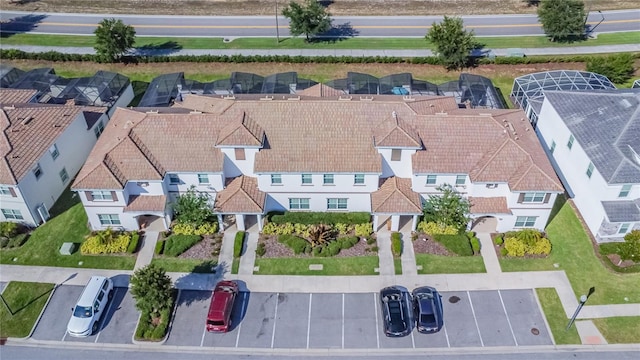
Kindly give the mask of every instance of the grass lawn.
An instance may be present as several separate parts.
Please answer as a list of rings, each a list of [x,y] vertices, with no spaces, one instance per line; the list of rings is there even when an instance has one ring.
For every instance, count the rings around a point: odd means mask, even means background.
[[[363,256],[359,257],[321,258],[257,258],[254,266],[259,266],[259,271],[253,273],[257,275],[378,275],[373,270],[379,266],[379,260],[377,256]],[[323,264],[323,270],[309,270],[310,264]]]
[[[2,294],[4,299],[11,309],[12,314],[3,303],[0,307],[0,338],[12,337],[23,338],[29,335],[36,321],[47,301],[55,284],[43,283],[36,283],[11,281],[7,286]]]
[[[238,274],[239,267],[240,261],[240,259],[238,258],[234,258],[232,263],[231,274]]]
[[[207,38],[144,37],[136,37],[135,45],[139,48],[152,48],[169,50],[190,49],[419,49],[433,49],[432,45],[423,38],[365,38],[357,37],[340,40],[330,39],[308,43],[302,38],[281,38],[279,43],[273,38],[238,38],[230,42],[225,43],[221,37]],[[624,32],[620,33],[601,34],[595,39],[572,43],[558,43],[550,42],[545,36],[477,37],[477,41],[487,49],[506,48],[529,48],[608,45],[623,44],[636,44],[640,32]],[[35,45],[81,47],[93,47],[95,43],[95,36],[53,35],[46,35],[22,33],[13,35],[3,38],[3,45]]]
[[[640,317],[613,317],[609,318],[593,319],[593,322],[600,331],[609,344],[635,344],[640,343]]]
[[[403,271],[402,266],[402,262],[400,258],[394,258],[394,267],[395,275],[402,275]]]
[[[135,255],[82,255],[78,249],[73,255],[60,255],[59,250],[63,242],[81,243],[89,232],[87,225],[87,216],[78,197],[67,188],[50,211],[52,218],[32,232],[31,236],[21,248],[0,251],[0,263],[5,264],[30,265],[85,268],[108,269],[123,269],[128,270],[133,269],[136,259]]]
[[[169,272],[206,273],[214,273],[217,266],[217,261],[213,260],[189,259],[170,257],[154,257],[152,262]],[[214,267],[213,271],[210,269]]]
[[[486,271],[482,257],[478,256],[447,256],[427,254],[416,254],[416,263],[418,266],[422,266],[422,270],[418,270],[418,274],[436,274],[459,273],[482,273]]]
[[[568,331],[565,330],[569,320],[566,315],[556,291],[554,288],[538,288],[536,291],[538,297],[551,332],[557,345],[570,344],[581,344],[580,338],[575,326],[574,324]]]
[[[547,227],[546,232],[552,244],[552,251],[549,257],[544,259],[501,259],[500,261],[503,271],[565,270],[576,296],[586,293],[591,286],[595,287],[595,292],[589,299],[589,305],[605,304],[640,303],[640,273],[622,274],[616,273],[606,267],[597,257],[591,242],[570,204],[565,203]],[[560,264],[558,268],[553,267],[554,263]]]

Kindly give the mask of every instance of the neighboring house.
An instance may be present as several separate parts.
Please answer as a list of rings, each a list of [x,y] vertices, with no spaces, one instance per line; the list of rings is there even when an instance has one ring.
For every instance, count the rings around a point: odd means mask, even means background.
[[[544,100],[537,123],[537,132],[545,145],[557,171],[585,221],[588,228],[598,242],[622,241],[625,234],[640,227],[640,93],[635,89],[604,91],[568,91],[562,92],[546,91]]]
[[[424,198],[436,193],[438,184],[450,183],[472,200],[472,215],[476,220],[490,219],[499,231],[525,227],[545,228],[556,194],[564,191],[523,112],[518,110],[459,109],[454,97],[367,96],[329,97],[248,95],[232,97],[215,97],[189,95],[169,109],[118,109],[72,185],[82,201],[93,229],[116,227],[132,230],[143,228],[166,229],[172,219],[171,203],[191,186],[209,195],[221,224],[226,225],[233,219],[241,230],[255,223],[261,228],[264,215],[271,211],[362,211],[372,213],[376,231],[386,223],[391,230],[408,227],[415,229]]]

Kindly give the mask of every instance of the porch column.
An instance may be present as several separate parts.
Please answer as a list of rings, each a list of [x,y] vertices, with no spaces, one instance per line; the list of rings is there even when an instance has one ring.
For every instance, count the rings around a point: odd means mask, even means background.
[[[378,226],[379,216],[377,215],[373,215],[373,231],[374,233],[377,232]]]
[[[418,220],[419,216],[417,215],[413,215],[412,220],[412,231],[416,231],[417,227]]]
[[[219,227],[219,232],[223,232],[224,230],[223,215],[219,213],[218,212],[217,216]]]
[[[262,231],[263,225],[263,215],[261,214],[257,214],[257,222],[259,231]]]
[[[235,214],[236,220],[236,226],[239,231],[245,231],[245,224],[244,215],[242,214]]]
[[[399,229],[399,224],[400,216],[398,215],[392,215],[391,218],[391,231],[398,231]]]

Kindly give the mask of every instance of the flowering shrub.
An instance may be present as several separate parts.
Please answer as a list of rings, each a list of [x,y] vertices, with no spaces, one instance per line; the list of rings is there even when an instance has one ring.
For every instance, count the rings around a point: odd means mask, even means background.
[[[454,226],[448,225],[438,224],[434,222],[426,222],[422,221],[417,226],[417,231],[431,235],[436,235],[440,234],[445,235],[454,235],[458,234],[458,230]]]
[[[172,228],[172,233],[176,235],[198,235],[215,234],[218,228],[216,223],[208,223],[208,222],[196,227],[197,226],[187,223],[176,223]]]
[[[93,235],[83,242],[80,248],[82,254],[104,254],[123,253],[127,252],[128,247],[132,237],[132,233],[124,232],[122,233],[114,232],[112,236],[108,238],[101,237],[100,234]]]
[[[360,237],[366,237],[370,235],[373,231],[372,227],[373,227],[372,223],[365,223],[363,224],[356,224],[355,227],[355,236]]]

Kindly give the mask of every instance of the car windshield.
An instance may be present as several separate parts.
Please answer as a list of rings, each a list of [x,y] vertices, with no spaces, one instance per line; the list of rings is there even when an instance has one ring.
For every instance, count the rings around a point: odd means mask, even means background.
[[[215,326],[222,326],[224,325],[224,321],[216,320],[207,320],[207,324]]]
[[[88,318],[92,316],[92,307],[88,307],[76,306],[75,310],[74,311],[74,317],[83,318]]]
[[[434,314],[422,314],[421,317],[420,322],[424,324],[432,324],[436,322],[436,318],[435,318]]]

